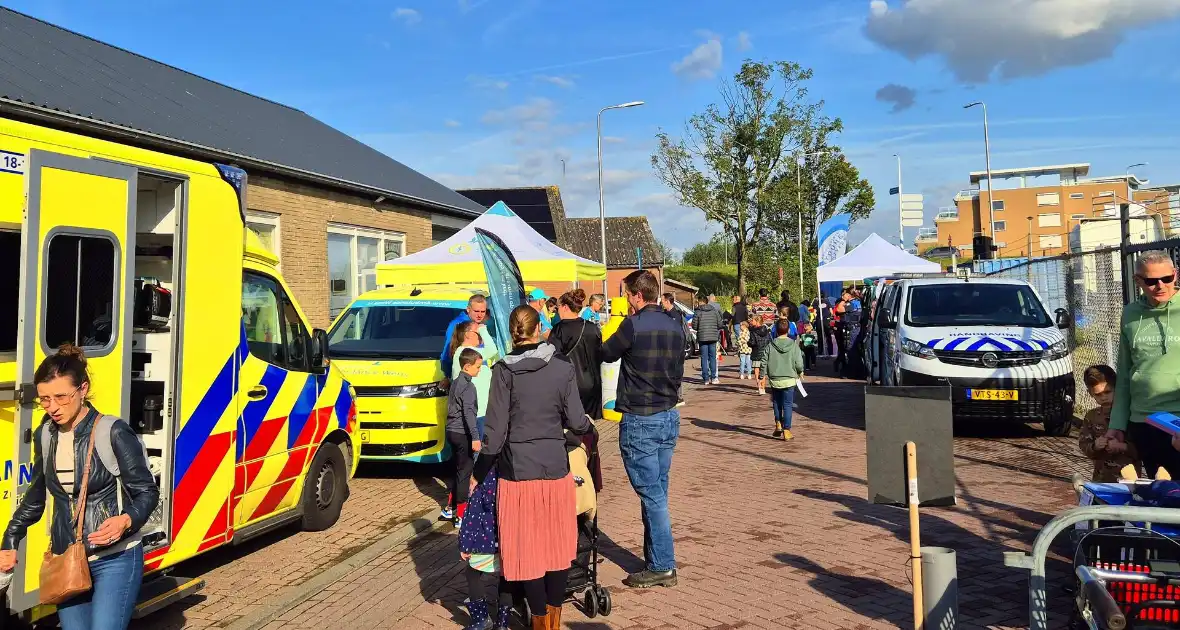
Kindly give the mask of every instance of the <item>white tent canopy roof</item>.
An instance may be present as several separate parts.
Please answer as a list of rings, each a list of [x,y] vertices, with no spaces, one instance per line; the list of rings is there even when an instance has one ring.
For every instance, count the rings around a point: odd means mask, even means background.
[[[854,249],[843,256],[818,268],[817,274],[819,282],[854,281],[900,273],[938,273],[942,267],[937,263],[920,258],[906,252],[873,233]]]

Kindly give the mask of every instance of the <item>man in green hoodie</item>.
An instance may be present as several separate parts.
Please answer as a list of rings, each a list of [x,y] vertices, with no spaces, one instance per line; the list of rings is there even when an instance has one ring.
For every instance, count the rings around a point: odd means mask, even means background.
[[[1161,466],[1173,475],[1180,474],[1180,453],[1172,447],[1170,436],[1146,423],[1146,416],[1157,411],[1180,415],[1180,300],[1176,299],[1176,269],[1169,255],[1159,250],[1142,254],[1135,265],[1135,281],[1143,296],[1124,308],[1121,320],[1119,349],[1116,372],[1119,376],[1107,435],[1108,443],[1124,445],[1128,440],[1137,447],[1142,457],[1148,475],[1154,476]]]

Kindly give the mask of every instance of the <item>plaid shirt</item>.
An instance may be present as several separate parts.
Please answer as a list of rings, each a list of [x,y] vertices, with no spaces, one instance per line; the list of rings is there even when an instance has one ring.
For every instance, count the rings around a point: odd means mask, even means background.
[[[683,356],[685,340],[681,322],[650,303],[637,313],[626,318],[617,331],[604,342],[602,350],[602,362],[622,361],[616,400],[616,410],[622,413],[647,416],[671,409],[678,403],[678,391],[682,380],[684,363]]]

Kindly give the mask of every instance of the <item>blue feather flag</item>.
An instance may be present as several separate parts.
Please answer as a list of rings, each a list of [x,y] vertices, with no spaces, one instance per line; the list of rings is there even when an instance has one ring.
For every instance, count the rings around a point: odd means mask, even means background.
[[[491,232],[477,227],[475,231],[482,262],[488,281],[489,293],[488,300],[489,328],[501,356],[507,356],[511,349],[509,323],[510,314],[516,307],[526,303],[526,298],[522,276],[518,265],[513,255],[501,239]]]

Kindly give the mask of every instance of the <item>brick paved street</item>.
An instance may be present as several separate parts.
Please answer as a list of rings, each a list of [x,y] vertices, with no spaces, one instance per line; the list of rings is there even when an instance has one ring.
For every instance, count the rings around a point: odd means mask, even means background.
[[[727,374],[733,363],[726,361],[721,387],[689,386],[672,481],[672,509],[681,576],[678,588],[635,592],[620,585],[621,577],[641,564],[635,554],[642,549],[637,500],[628,485],[618,457],[615,426],[603,427],[606,487],[600,499],[600,523],[606,540],[601,579],[614,595],[614,613],[591,620],[567,604],[566,626],[583,630],[681,628],[883,628],[909,625],[912,614],[907,576],[907,516],[905,510],[866,502],[862,389],[859,383],[815,377],[809,380],[809,393],[796,417],[796,441],[787,444],[768,436],[772,423],[768,397],[758,397],[749,383]],[[956,441],[958,507],[923,510],[923,544],[956,548],[959,562],[961,627],[1017,627],[1027,625],[1026,573],[1002,567],[1002,551],[1026,550],[1042,523],[1075,501],[1067,478],[1085,467],[1071,439],[1039,437],[1035,428],[1017,427],[974,429]],[[446,528],[392,548],[280,616],[267,629],[326,627],[415,629],[460,627],[466,616],[461,603],[465,594],[452,531]],[[274,542],[247,547],[250,553],[208,570],[207,599],[185,610],[173,609],[138,626],[145,628],[175,627],[182,614],[192,626],[227,625],[265,597],[282,595],[282,583],[300,583],[345,554],[307,549],[323,535],[297,534]],[[424,492],[407,480],[360,478],[341,525],[326,534],[345,538],[353,550],[406,514],[435,507],[441,495],[437,481],[421,482]],[[1069,600],[1054,591],[1050,619],[1059,626]]]

